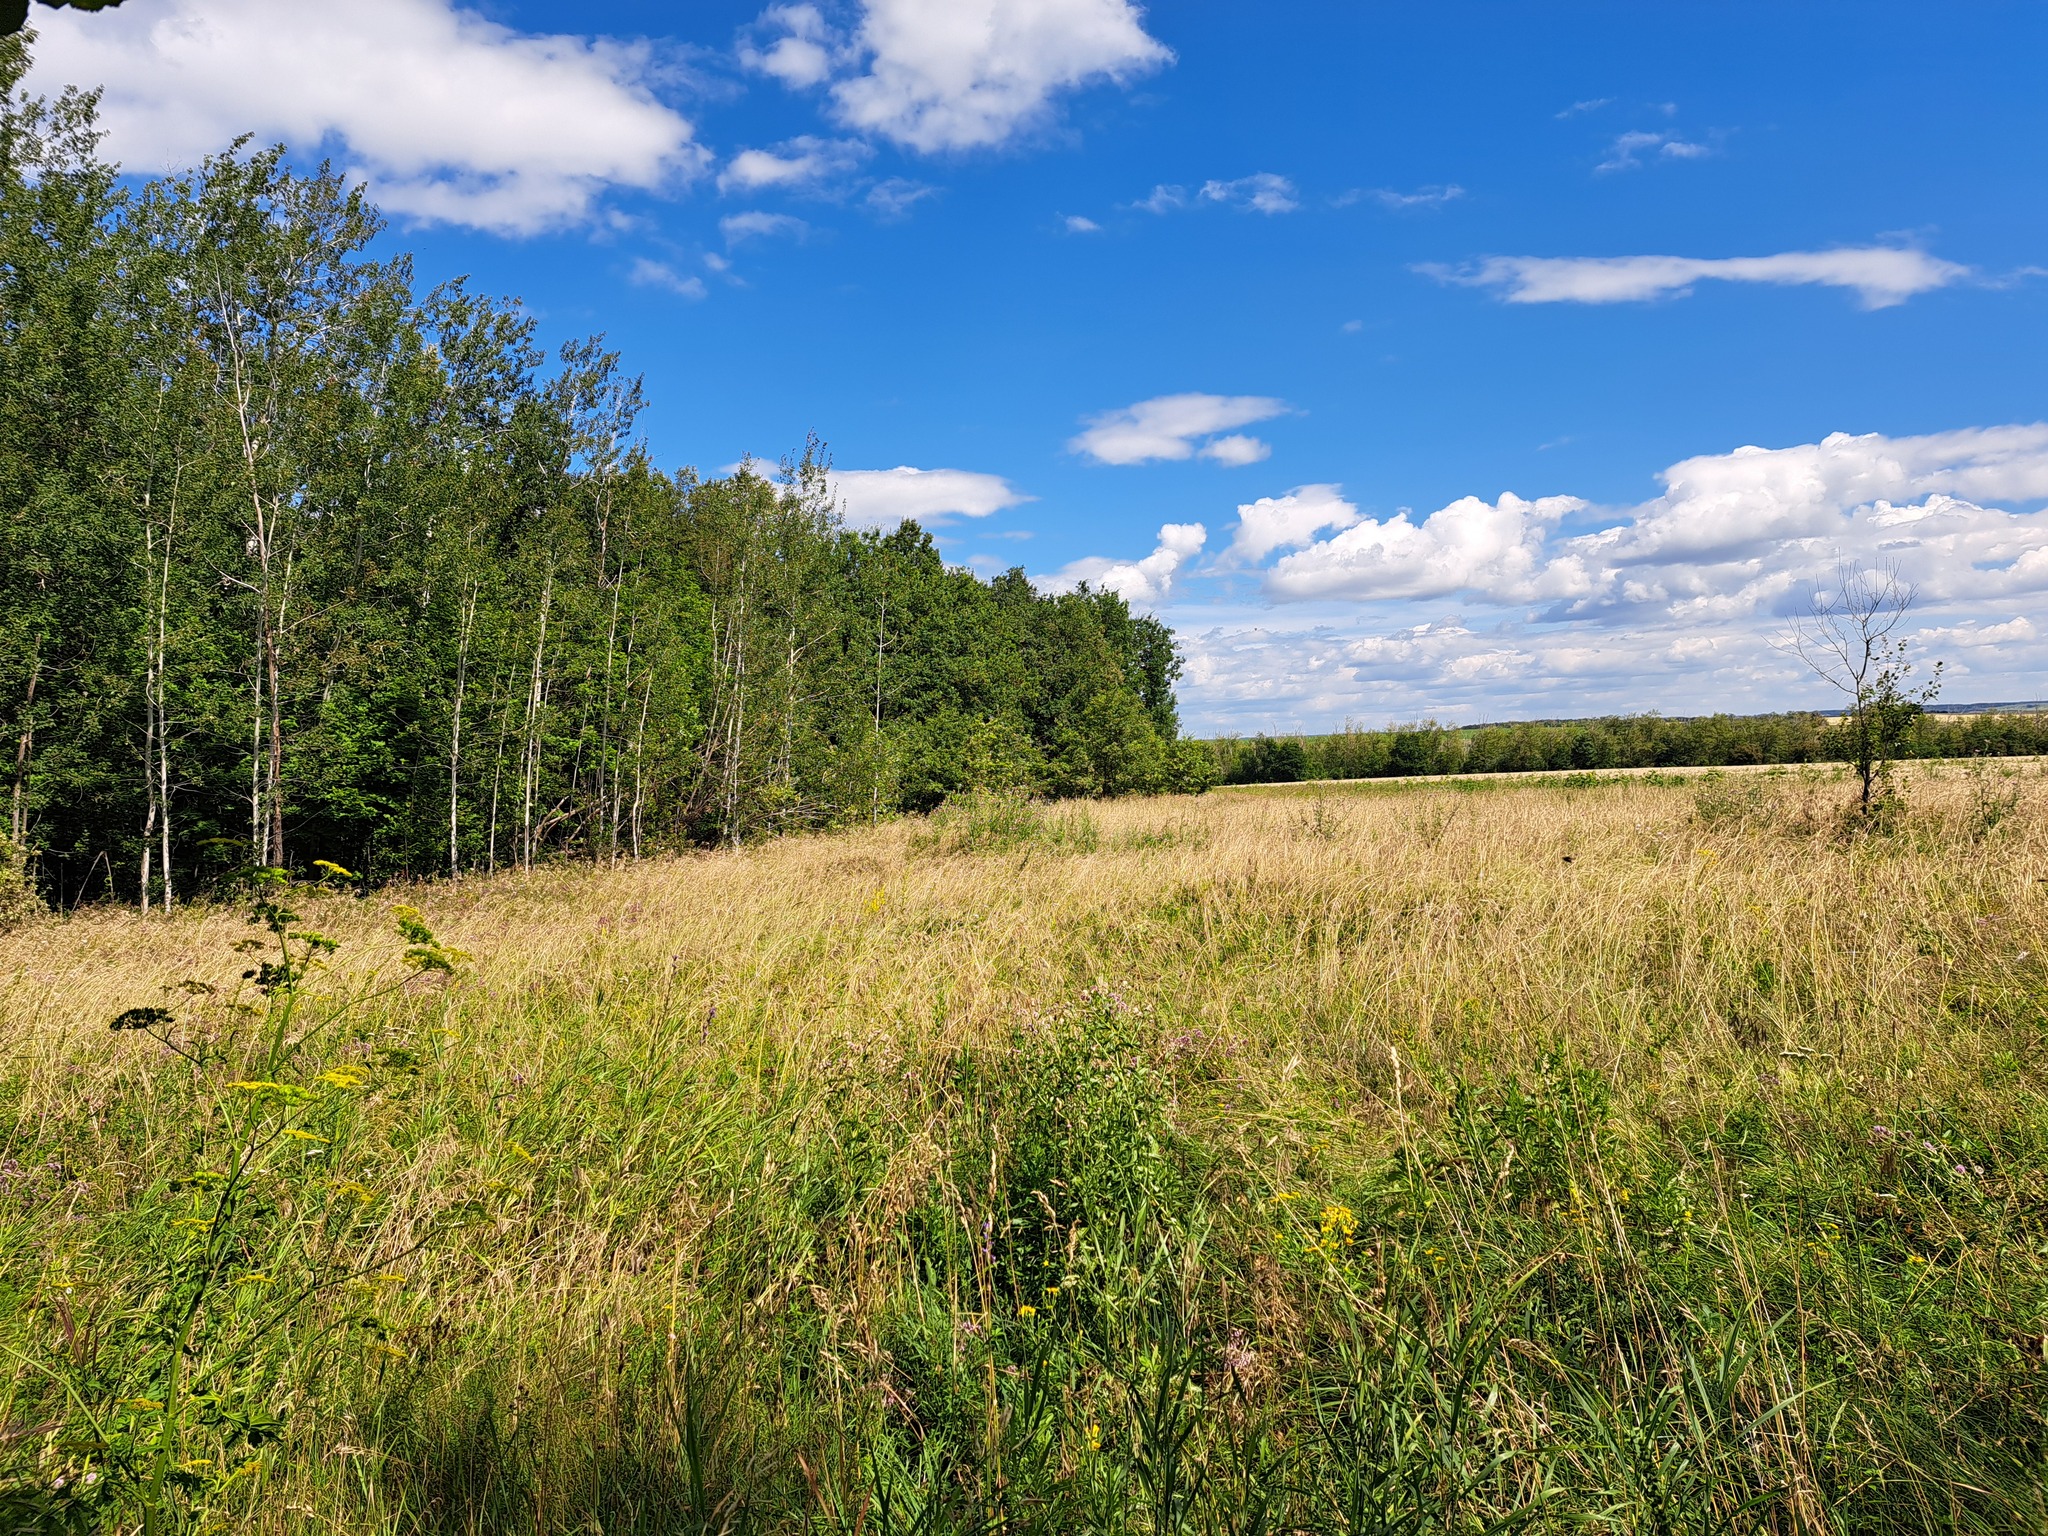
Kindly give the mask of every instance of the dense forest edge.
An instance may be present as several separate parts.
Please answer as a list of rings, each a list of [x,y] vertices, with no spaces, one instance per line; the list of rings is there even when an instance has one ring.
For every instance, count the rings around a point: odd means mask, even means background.
[[[986,582],[946,561],[913,522],[886,533],[848,528],[834,506],[823,447],[716,477],[658,467],[638,431],[646,393],[600,336],[542,353],[531,314],[453,281],[422,291],[407,257],[372,254],[384,222],[340,172],[296,173],[277,150],[232,152],[132,190],[98,154],[94,97],[24,98],[25,42],[0,43],[0,693],[8,838],[32,852],[47,899],[176,902],[248,866],[341,865],[365,879],[497,869],[565,856],[613,859],[927,808],[972,789],[1067,797],[1203,788],[1210,755],[1180,736],[1173,689],[1181,664],[1171,632],[1108,591],[1038,592],[1017,569]]]
[[[1352,727],[1338,733],[1215,738],[1206,742],[1216,783],[1243,784],[1546,771],[1843,763],[1854,760],[1855,747],[1843,720],[1804,711],[1745,716],[1721,714],[1691,718],[1638,715],[1570,721],[1495,724],[1464,728],[1432,722],[1374,730]],[[1992,758],[2048,754],[2048,711],[1949,715],[1915,708],[1894,753],[1904,759]]]

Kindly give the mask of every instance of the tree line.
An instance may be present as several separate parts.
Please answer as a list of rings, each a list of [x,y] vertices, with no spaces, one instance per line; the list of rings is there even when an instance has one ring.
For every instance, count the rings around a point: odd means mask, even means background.
[[[1812,711],[1750,716],[1717,715],[1685,719],[1643,715],[1560,722],[1534,722],[1459,728],[1430,723],[1374,731],[1353,727],[1334,734],[1218,739],[1207,743],[1220,783],[1262,783],[1468,773],[1854,762],[1858,753],[1848,721]],[[1900,758],[1962,758],[2048,754],[2048,712],[1953,716],[1916,711],[1888,752]]]
[[[422,290],[406,257],[378,254],[382,222],[358,186],[244,147],[134,189],[98,156],[93,97],[25,98],[23,41],[3,38],[0,50],[0,702],[6,837],[33,852],[46,895],[66,904],[108,894],[168,907],[240,868],[333,862],[369,878],[524,867],[565,854],[613,861],[684,842],[725,842],[925,807],[970,788],[1086,796],[1202,787],[1210,758],[1180,737],[1173,689],[1182,664],[1171,632],[1106,591],[1039,594],[1017,569],[988,582],[946,565],[924,530],[853,531],[835,511],[823,448],[716,478],[657,467],[638,431],[644,388],[600,337],[542,352],[531,315],[455,281]]]

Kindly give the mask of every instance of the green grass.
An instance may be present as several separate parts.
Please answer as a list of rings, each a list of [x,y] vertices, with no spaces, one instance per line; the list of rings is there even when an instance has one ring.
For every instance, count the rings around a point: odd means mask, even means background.
[[[1492,796],[1098,806],[1086,822],[1000,808],[729,858],[440,893],[467,968],[423,929],[383,938],[358,906],[306,894],[307,920],[346,940],[333,965],[142,996],[239,933],[219,912],[182,929],[94,915],[36,931],[14,958],[7,1018],[22,1031],[0,1084],[0,1330],[5,1509],[18,1527],[453,1532],[2048,1531],[2040,1470],[2048,1450],[2048,978],[2037,957],[2048,865],[2032,784],[1949,779],[1916,786],[1915,812],[1889,836],[1845,840],[1744,789],[1629,784]],[[270,947],[233,968],[323,960],[297,917],[245,929]],[[126,990],[167,1016],[110,1034],[88,1000]]]

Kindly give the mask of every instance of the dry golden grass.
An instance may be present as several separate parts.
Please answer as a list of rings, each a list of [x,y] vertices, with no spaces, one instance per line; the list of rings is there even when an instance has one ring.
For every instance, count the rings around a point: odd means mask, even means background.
[[[422,1048],[429,1070],[382,1077],[361,1097],[349,1164],[373,1190],[362,1251],[401,1255],[406,1284],[377,1303],[395,1341],[336,1397],[296,1355],[276,1361],[267,1391],[304,1406],[296,1456],[241,1516],[246,1529],[571,1529],[614,1497],[672,1502],[686,1448],[679,1358],[709,1348],[722,1394],[721,1497],[761,1529],[806,1529],[836,1497],[844,1530],[891,1476],[934,1493],[957,1475],[887,1470],[875,1446],[926,1444],[941,1383],[910,1370],[914,1344],[958,1362],[984,1352],[986,1446],[948,1451],[997,1476],[1004,1400],[993,1360],[1017,1357],[1020,1296],[973,1234],[1048,1205],[1031,1169],[1032,1021],[1070,1017],[1110,993],[1149,1064],[1135,1081],[1167,1084],[1174,1165],[1202,1171],[1158,1230],[1207,1349],[1244,1352],[1309,1510],[1343,1462],[1310,1458],[1308,1384],[1352,1327],[1409,1328],[1373,1310],[1403,1273],[1427,1289],[1427,1329],[1471,1326],[1509,1303],[1536,1308],[1489,1372],[1505,1395],[1489,1509],[1511,1511],[1551,1477],[1589,1508],[1651,1509],[1614,1437],[1655,1416],[1712,1427],[1713,1405],[1640,1396],[1647,1350],[1665,1373],[1719,1347],[1713,1318],[1746,1318],[1747,1410],[1805,1401],[1809,1332],[1845,1373],[1829,1389],[1866,1430],[1852,1456],[1797,1408],[1686,1495],[1719,1520],[1736,1484],[1781,1499],[1788,1529],[1820,1528],[1822,1506],[1882,1508],[1880,1478],[1937,1463],[2027,1486],[2005,1461],[2039,1425],[2024,1338],[2048,1327],[2011,1288],[2047,1195],[2028,1137],[2048,1074],[2048,776],[2032,764],[1909,769],[1906,811],[1885,834],[1843,834],[1839,773],[1288,788],[1009,813],[995,808],[712,853],[300,901],[304,924],[342,941],[323,990],[398,989],[363,1009],[383,1040]],[[105,1029],[121,1009],[161,1003],[201,1031],[240,984],[247,920],[226,906],[165,918],[92,910],[0,937],[0,1068],[18,1146],[62,1143],[98,1163],[97,1221],[134,1226],[161,1171],[190,1165],[195,1082],[149,1041]],[[1872,1120],[2011,1136],[2004,1165],[1888,1207]],[[1085,1473],[1089,1424],[1121,1414],[1142,1381],[1074,1334],[1045,1489]],[[1951,1436],[1949,1409],[1884,1429],[1880,1406],[1935,1379],[1891,1336],[1905,1316],[1943,1358],[1942,1403],[2001,1404],[1996,1452]],[[404,976],[389,914],[407,901],[472,962],[458,985]],[[1841,1230],[1873,1211],[1860,1290],[1810,1312],[1805,1287],[1841,1284]],[[1714,1137],[1743,1114],[1768,1127],[1770,1179],[1744,1173]],[[1294,1191],[1324,1211],[1323,1248],[1291,1236],[1271,1197]],[[42,1266],[89,1266],[98,1226],[48,1232]],[[1557,1146],[1547,1194],[1516,1191],[1515,1147]],[[1509,1161],[1476,1183],[1470,1133],[1504,1126]],[[1615,1116],[1589,1121],[1559,1059],[1607,1086]],[[1509,1094],[1456,1130],[1453,1097],[1475,1083]],[[1243,1448],[1220,1418],[1199,1441],[1220,1470]],[[519,1423],[535,1440],[526,1473],[494,1461]],[[1330,1233],[1378,1211],[1337,1275]],[[1961,1507],[1945,1495],[1899,1526],[1932,1529]],[[474,1209],[451,1240],[411,1253],[451,1212]],[[1981,1318],[1969,1341],[1940,1331],[1954,1307]],[[1576,1413],[1583,1432],[1567,1446],[1544,1427]],[[1663,1216],[1622,1211],[1657,1185]],[[1771,1224],[1744,1223],[1749,1199],[1773,1200]],[[108,1297],[137,1290],[106,1263]],[[1612,1219],[1586,1226],[1580,1190]],[[1568,1374],[1530,1366],[1576,1350]]]
[[[1951,989],[2001,985],[2048,960],[2048,769],[2031,764],[1974,773],[1939,767],[1909,774],[1910,822],[1894,836],[1851,838],[1785,827],[1803,809],[1818,820],[1844,795],[1838,778],[1753,774],[1779,814],[1701,820],[1690,787],[1609,780],[1594,787],[1299,786],[1091,806],[1097,847],[1082,853],[1031,841],[1001,852],[948,852],[915,822],[604,869],[567,868],[300,903],[306,924],[344,941],[336,973],[355,976],[391,954],[389,907],[411,901],[475,966],[456,1003],[475,1049],[506,1060],[544,1058],[550,1044],[513,1000],[544,995],[579,1004],[606,997],[656,1027],[762,1040],[797,1058],[883,1035],[934,1045],[994,1038],[1024,1017],[1103,984],[1268,1059],[1284,1079],[1295,1062],[1357,1078],[1381,1109],[1391,1108],[1392,1051],[1421,1070],[1516,1062],[1557,1041],[1617,1063],[1653,1042],[1659,1091],[1711,1091],[1740,1056],[1824,1063],[1860,1092],[1973,1059],[1968,1030],[1929,1032],[1929,1015]],[[65,1070],[114,1053],[103,1026],[120,1009],[161,1000],[188,977],[231,989],[246,961],[231,948],[251,932],[238,908],[206,908],[164,919],[100,908],[0,938],[0,1051],[15,1070]],[[2018,802],[1988,829],[1983,806],[2002,792]],[[1764,962],[1783,984],[1754,985]]]

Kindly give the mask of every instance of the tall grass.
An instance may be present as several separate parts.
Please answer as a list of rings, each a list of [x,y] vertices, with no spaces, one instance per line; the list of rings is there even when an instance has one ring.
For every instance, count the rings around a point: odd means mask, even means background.
[[[280,925],[223,906],[164,921],[93,912],[0,937],[0,1456],[17,1525],[273,1531],[2041,1531],[2048,1528],[2048,1099],[2048,822],[2041,778],[1935,769],[1907,775],[1908,809],[1882,833],[1842,831],[1839,780],[1775,776],[1504,790],[1310,791],[1096,805],[1083,816],[972,806],[944,820],[605,871],[566,870],[352,900],[308,890]],[[286,979],[234,947],[251,937],[326,967]],[[246,1191],[223,1215],[220,1176]]]

